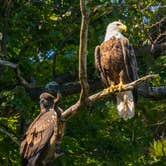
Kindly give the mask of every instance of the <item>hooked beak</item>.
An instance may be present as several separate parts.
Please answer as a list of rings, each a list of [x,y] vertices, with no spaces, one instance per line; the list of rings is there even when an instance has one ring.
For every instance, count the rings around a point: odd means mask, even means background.
[[[124,24],[120,26],[120,29],[125,32],[127,31],[127,29],[126,24],[125,26]]]

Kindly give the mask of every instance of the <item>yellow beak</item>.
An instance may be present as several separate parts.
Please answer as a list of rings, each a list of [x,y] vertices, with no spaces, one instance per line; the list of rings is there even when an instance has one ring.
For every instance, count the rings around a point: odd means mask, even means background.
[[[124,24],[120,26],[120,29],[125,32],[127,31],[127,29],[126,24],[125,26]]]

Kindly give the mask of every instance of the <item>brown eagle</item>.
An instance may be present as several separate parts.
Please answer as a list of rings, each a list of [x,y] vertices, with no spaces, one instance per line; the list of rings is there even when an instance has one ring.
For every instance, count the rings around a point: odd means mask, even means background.
[[[25,166],[46,165],[47,162],[55,155],[56,147],[60,138],[61,132],[62,132],[60,126],[59,128],[60,123],[59,116],[61,115],[61,111],[58,107],[54,107],[58,99],[53,96],[50,94],[45,92],[40,95],[40,113],[36,118],[31,124],[27,130],[25,136],[24,140],[21,142],[20,151],[23,160],[22,161],[22,165]]]
[[[117,87],[121,88],[123,84],[126,84],[138,79],[136,58],[134,52],[134,51],[127,38],[123,36],[121,32],[127,30],[126,26],[119,21],[114,21],[116,22],[110,23],[107,27],[105,37],[105,39],[101,44],[96,47],[95,52],[95,63],[98,70],[100,72],[101,78],[104,83],[107,87],[113,87],[111,88]],[[132,90],[134,91],[128,91],[120,92],[116,94],[116,98],[118,113],[121,117],[125,120],[129,119],[133,117],[135,113],[134,102],[136,98],[136,89]],[[135,97],[133,97],[133,92],[135,93]]]

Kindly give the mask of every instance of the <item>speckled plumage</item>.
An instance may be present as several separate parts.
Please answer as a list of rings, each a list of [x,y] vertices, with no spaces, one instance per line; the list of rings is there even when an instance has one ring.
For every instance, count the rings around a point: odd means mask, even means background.
[[[25,134],[24,140],[21,142],[20,149],[20,153],[22,157],[23,160],[22,165],[25,166],[35,166],[36,164],[41,165],[44,163],[40,163],[41,159],[45,158],[46,161],[48,157],[50,159],[55,152],[56,144],[59,138],[59,118],[57,112],[57,111],[59,111],[54,109],[54,96],[53,96],[48,93],[42,93],[40,97],[40,102],[41,112],[31,124],[27,130]]]

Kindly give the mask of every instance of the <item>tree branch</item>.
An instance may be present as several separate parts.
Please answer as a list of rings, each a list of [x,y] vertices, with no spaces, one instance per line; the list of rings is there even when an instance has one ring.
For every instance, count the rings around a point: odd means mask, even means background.
[[[137,91],[145,97],[151,98],[154,99],[166,99],[166,86],[154,87],[147,86],[147,84],[141,84],[138,88],[139,91]]]
[[[80,8],[82,16],[81,28],[80,33],[80,39],[79,56],[79,78],[81,85],[80,101],[85,101],[88,94],[89,86],[87,80],[87,47],[88,31],[88,18],[86,9],[85,4],[85,0],[80,0]]]
[[[144,53],[148,54],[152,53],[153,54],[160,53],[160,55],[162,51],[163,53],[166,49],[166,43],[164,42],[165,43],[150,45],[145,45],[141,47],[134,47],[134,50],[137,57],[140,56],[141,56],[144,54],[142,53],[146,54]]]
[[[54,80],[61,85],[57,86],[59,87],[56,86],[50,89],[47,89],[43,87],[33,86],[26,81],[21,75],[21,72],[19,68],[18,69],[18,65],[8,61],[2,60],[0,60],[0,65],[7,66],[16,69],[17,75],[21,83],[26,89],[29,94],[34,98],[38,98],[39,95],[44,91],[48,91],[53,94],[56,95],[56,94],[59,88],[62,95],[62,96],[66,96],[74,94],[80,93],[81,89],[81,87],[80,82],[71,82],[63,83],[67,80],[68,82],[71,78],[71,76],[74,80],[74,77],[75,73],[71,73],[71,72],[60,75]],[[150,87],[149,85],[141,84],[142,85],[138,87],[138,92],[148,98],[160,99],[166,97],[166,86],[156,87]],[[99,78],[92,82],[91,83],[89,87],[90,92],[93,92],[103,88],[102,83]]]
[[[98,100],[106,97],[117,92],[119,92],[118,87],[117,89],[107,88],[109,89],[105,89],[99,92],[88,97],[88,104],[90,104]],[[150,79],[151,78],[153,78],[157,76],[155,75],[148,75],[146,76],[145,76],[128,84],[126,84],[122,87],[121,91],[126,91],[134,88],[134,86],[136,86]],[[77,102],[77,103],[68,108],[67,110],[62,113],[62,116],[65,120],[67,117],[67,119],[74,115],[74,114],[78,112],[79,108],[81,107],[80,102]]]
[[[28,83],[21,75],[21,72],[18,65],[8,61],[2,60],[0,60],[0,65],[5,66],[6,66],[16,69],[16,72],[17,76],[23,85],[28,88],[32,88],[33,86]]]

